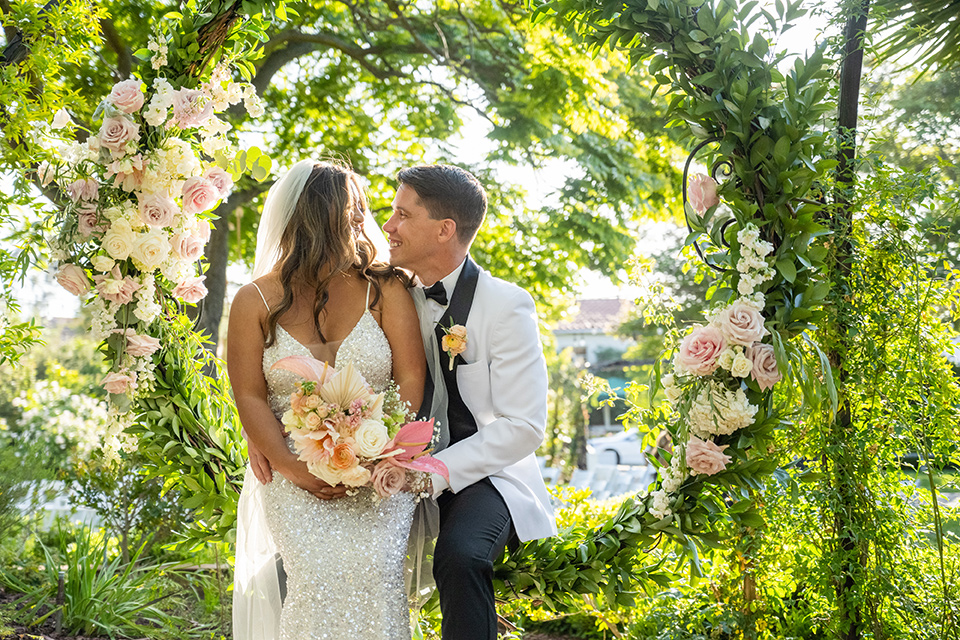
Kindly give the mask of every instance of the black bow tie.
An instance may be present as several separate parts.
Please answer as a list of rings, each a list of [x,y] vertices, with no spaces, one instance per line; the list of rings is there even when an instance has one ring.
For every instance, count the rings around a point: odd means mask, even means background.
[[[425,298],[434,300],[442,306],[446,306],[448,303],[448,299],[446,291],[441,281],[439,281],[427,288],[424,288]]]

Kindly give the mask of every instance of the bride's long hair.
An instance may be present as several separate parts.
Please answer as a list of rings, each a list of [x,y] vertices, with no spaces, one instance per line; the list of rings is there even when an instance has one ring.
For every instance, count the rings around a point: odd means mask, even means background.
[[[317,162],[306,180],[279,241],[277,261],[272,270],[278,276],[283,289],[283,298],[270,312],[267,319],[268,347],[276,341],[276,328],[279,318],[292,307],[294,296],[294,286],[315,282],[314,324],[322,342],[327,341],[320,327],[320,318],[329,299],[329,285],[333,278],[344,272],[355,270],[372,285],[374,296],[369,306],[375,306],[382,296],[382,281],[389,277],[403,278],[405,274],[376,259],[376,249],[364,231],[358,238],[353,231],[352,212],[358,204],[368,213],[368,204],[359,176],[345,166],[330,162]]]

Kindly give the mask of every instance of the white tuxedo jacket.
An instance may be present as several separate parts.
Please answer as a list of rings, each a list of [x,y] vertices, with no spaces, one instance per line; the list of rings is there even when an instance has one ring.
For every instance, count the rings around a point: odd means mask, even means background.
[[[544,437],[547,414],[547,372],[540,342],[535,304],[527,292],[480,269],[474,299],[466,322],[467,344],[461,356],[466,363],[457,365],[457,383],[462,400],[473,416],[478,427],[476,433],[436,453],[434,457],[445,463],[449,472],[449,489],[456,492],[487,477],[505,500],[519,539],[525,541],[551,536],[557,533],[552,506],[534,454]],[[429,365],[434,371],[439,365],[439,350],[432,320],[424,319],[429,312],[422,286],[411,289],[421,322],[421,331]],[[446,388],[441,384],[434,392],[433,407],[437,408],[442,393],[442,406],[446,407]]]

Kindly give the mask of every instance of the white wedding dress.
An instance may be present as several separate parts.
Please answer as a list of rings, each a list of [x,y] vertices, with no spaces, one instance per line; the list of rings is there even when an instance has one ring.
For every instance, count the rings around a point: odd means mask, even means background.
[[[253,501],[262,506],[267,531],[280,555],[286,575],[286,594],[279,616],[279,638],[283,640],[333,639],[404,640],[410,639],[410,618],[404,579],[404,562],[415,504],[414,495],[405,492],[380,500],[370,488],[361,489],[357,495],[331,500],[320,500],[275,472],[273,482],[261,486],[248,469],[243,492],[248,493],[247,483],[255,483]],[[339,367],[351,362],[376,392],[383,392],[391,381],[392,353],[385,335],[368,309],[338,349],[335,365]],[[309,350],[278,325],[274,344],[264,350],[263,369],[271,408],[278,419],[290,406],[289,398],[299,377],[288,371],[271,369],[275,362],[290,355],[311,355]],[[263,619],[276,615],[277,603],[261,599],[242,624],[270,627]],[[244,512],[250,510],[250,501],[241,496],[238,538],[238,579],[241,543],[248,534],[243,530]],[[269,640],[270,632],[239,633],[235,636]],[[256,591],[238,580],[236,588]]]

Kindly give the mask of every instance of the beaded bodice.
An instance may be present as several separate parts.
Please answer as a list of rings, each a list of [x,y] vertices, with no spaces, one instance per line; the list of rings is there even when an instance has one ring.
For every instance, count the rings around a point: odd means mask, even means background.
[[[392,353],[388,340],[368,308],[339,347],[334,365],[339,368],[351,362],[375,392],[383,392],[391,382],[392,368]],[[279,418],[290,406],[290,395],[296,390],[295,384],[302,379],[294,373],[281,369],[272,369],[273,365],[282,358],[293,355],[311,356],[311,352],[278,324],[275,343],[264,349],[262,364],[268,390],[268,397],[272,411]]]

